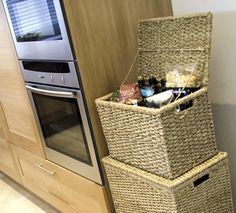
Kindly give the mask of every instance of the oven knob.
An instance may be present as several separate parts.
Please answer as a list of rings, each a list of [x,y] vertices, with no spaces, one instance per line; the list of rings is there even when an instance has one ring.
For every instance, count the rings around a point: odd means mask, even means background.
[[[50,79],[52,83],[53,81],[53,75],[50,75]]]
[[[63,85],[65,83],[65,79],[63,75],[62,74],[61,78]]]

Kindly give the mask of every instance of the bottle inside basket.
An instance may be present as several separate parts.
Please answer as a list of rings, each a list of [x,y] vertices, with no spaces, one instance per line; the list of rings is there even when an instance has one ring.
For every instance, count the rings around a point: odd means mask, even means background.
[[[160,108],[160,107],[169,103],[172,101],[174,96],[173,97],[172,91],[166,91],[166,80],[164,79],[159,80],[155,78],[157,77],[152,76],[147,79],[145,79],[141,76],[139,76],[138,79],[138,84],[140,89],[140,93],[142,97],[142,102],[141,100],[138,104],[138,106],[143,106],[153,108]]]
[[[155,89],[154,85],[151,84],[151,86],[148,80],[141,76],[139,76],[138,79],[138,83],[140,91],[140,93],[143,99],[144,98],[149,97],[153,95],[155,93]],[[150,83],[155,83],[155,79],[152,80],[154,81]]]

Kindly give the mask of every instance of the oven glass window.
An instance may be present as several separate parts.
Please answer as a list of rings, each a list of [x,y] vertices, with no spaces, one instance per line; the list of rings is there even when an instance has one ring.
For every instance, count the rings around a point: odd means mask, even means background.
[[[62,38],[57,16],[53,0],[7,0],[7,4],[15,35],[18,42],[40,41],[45,40],[49,41],[52,40],[61,40]]]
[[[91,159],[89,153],[80,113],[76,99],[56,97],[47,96],[39,94],[32,93],[33,98],[40,123],[45,142],[47,147],[70,157],[81,161],[87,164],[92,165]]]

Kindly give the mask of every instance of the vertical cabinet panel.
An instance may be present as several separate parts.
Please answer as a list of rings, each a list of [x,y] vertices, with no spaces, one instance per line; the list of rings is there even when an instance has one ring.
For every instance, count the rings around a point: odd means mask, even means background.
[[[80,72],[92,125],[100,157],[107,156],[108,152],[102,132],[95,105],[95,99],[111,92],[118,88],[124,79],[131,65],[137,50],[137,25],[139,20],[156,17],[172,15],[171,0],[101,0],[97,1],[89,0],[65,0],[64,5],[70,31]],[[132,71],[127,81],[136,82],[137,78],[135,70]]]
[[[2,106],[1,101],[0,103],[0,138],[7,139],[8,137],[7,125],[4,112]]]
[[[76,59],[80,70],[80,74],[90,117],[93,131],[100,159],[104,156],[108,155],[108,151],[95,105],[95,99],[107,94],[118,88],[127,74],[135,57],[137,50],[137,25],[139,20],[156,17],[172,15],[171,1],[169,0],[83,0],[64,0],[64,4],[75,52]],[[130,74],[127,83],[137,81],[137,75],[135,69]]]
[[[4,166],[9,168],[11,170],[15,170],[15,168],[11,157],[10,150],[10,146],[8,146],[8,142],[5,139],[1,138],[0,139],[0,164],[4,165]]]
[[[0,138],[5,138],[4,131],[2,124],[0,122]],[[1,120],[1,116],[0,114],[0,118]]]
[[[16,170],[16,166],[14,162],[14,158],[12,150],[11,144],[6,141],[5,139],[1,138],[0,139],[0,171],[1,171],[9,176],[18,182],[21,182],[20,177],[20,176],[17,169]]]
[[[15,157],[14,156],[11,144],[7,141],[8,135],[7,127],[4,113],[2,107],[1,102],[0,104],[0,170],[18,182],[21,182],[20,177],[20,175],[16,165]]]
[[[10,32],[1,0],[0,7],[0,100],[4,111],[7,124],[7,127],[9,131],[8,137],[11,142],[20,146],[40,156],[43,156],[42,148],[36,126],[33,115],[27,95],[17,58]],[[1,135],[1,129],[0,132]]]

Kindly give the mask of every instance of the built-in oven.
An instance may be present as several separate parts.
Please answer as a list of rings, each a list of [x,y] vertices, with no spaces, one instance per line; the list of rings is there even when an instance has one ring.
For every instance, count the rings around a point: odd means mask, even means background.
[[[5,8],[19,60],[21,68],[38,126],[47,159],[56,163],[97,183],[102,184],[98,160],[97,162],[96,147],[92,135],[92,130],[89,124],[89,119],[78,78],[79,69],[75,65],[63,15],[62,4],[61,0],[3,0]]]
[[[97,183],[102,184],[95,148],[92,137],[91,131],[85,106],[79,85],[74,64],[71,62],[55,62],[24,61],[20,61],[29,96],[31,101],[42,139],[47,159],[56,163]]]
[[[73,55],[70,46],[65,23],[62,10],[62,6],[60,0],[3,0],[6,12],[10,26],[13,38],[19,59],[61,60],[73,60]]]

